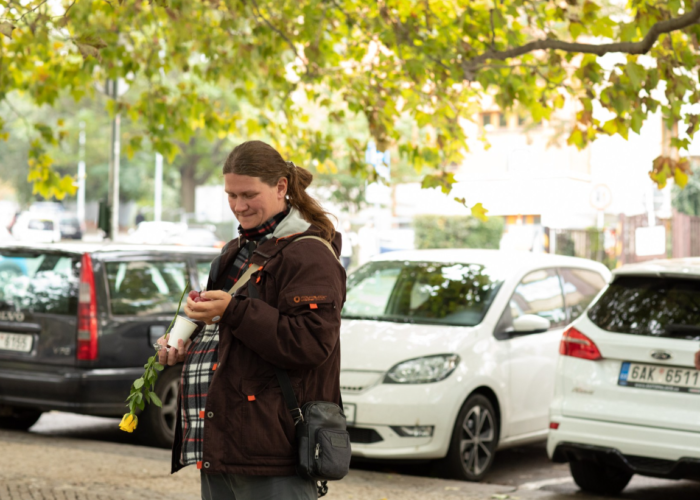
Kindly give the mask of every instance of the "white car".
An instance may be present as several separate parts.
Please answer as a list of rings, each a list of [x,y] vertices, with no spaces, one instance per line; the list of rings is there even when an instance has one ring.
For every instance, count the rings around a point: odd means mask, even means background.
[[[496,449],[546,439],[548,424],[548,408],[554,391],[554,374],[562,328],[580,314],[605,285],[611,273],[603,265],[587,260],[553,255],[487,250],[449,249],[384,253],[349,276],[341,330],[342,355],[340,381],[354,456],[376,459],[445,459],[445,466],[457,479],[480,480],[491,467]]]
[[[27,211],[20,214],[12,228],[12,235],[18,240],[23,242],[38,243],[53,243],[61,241],[60,220],[60,214],[49,212],[42,213],[42,212]]]
[[[555,397],[551,405],[548,453],[555,462],[569,462],[573,478],[582,490],[600,494],[615,494],[623,490],[634,473],[667,478],[700,477],[700,372],[694,368],[693,358],[700,345],[700,258],[659,261],[627,266],[616,271],[610,285],[587,311],[563,335],[557,372]]]

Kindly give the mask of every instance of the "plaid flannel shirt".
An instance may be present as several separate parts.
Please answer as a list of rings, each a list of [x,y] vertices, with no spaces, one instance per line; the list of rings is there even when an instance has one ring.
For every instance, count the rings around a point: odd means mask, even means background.
[[[183,443],[180,461],[183,466],[196,464],[198,469],[202,468],[203,446],[203,438],[207,392],[217,366],[218,354],[219,330],[218,323],[207,326],[191,343],[187,352],[181,380],[181,411]],[[247,267],[248,261],[257,245],[272,238],[274,229],[289,213],[289,207],[256,228],[247,231],[239,226],[239,232],[248,242],[240,248],[229,271],[224,290],[229,290]]]

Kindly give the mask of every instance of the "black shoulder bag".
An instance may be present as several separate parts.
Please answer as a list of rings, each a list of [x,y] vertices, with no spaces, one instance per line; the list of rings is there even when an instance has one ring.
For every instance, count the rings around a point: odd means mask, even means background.
[[[322,401],[307,402],[300,409],[287,371],[275,366],[275,371],[287,406],[294,420],[299,459],[297,470],[299,477],[316,481],[320,498],[328,492],[327,480],[340,480],[348,474],[351,457],[351,446],[341,399],[340,406],[334,403]],[[248,297],[259,298],[257,290],[249,280],[248,285]],[[328,242],[316,237],[305,237],[319,240],[332,250]]]

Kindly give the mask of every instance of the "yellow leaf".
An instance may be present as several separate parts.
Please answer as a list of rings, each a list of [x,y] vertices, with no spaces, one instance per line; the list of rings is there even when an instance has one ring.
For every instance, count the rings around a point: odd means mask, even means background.
[[[488,218],[485,214],[489,211],[483,207],[482,203],[476,203],[471,209],[471,215],[484,222],[485,222],[489,219]]]
[[[684,189],[688,182],[688,175],[683,171],[679,168],[676,168],[674,172],[674,180],[677,185],[682,189],[683,187]]]

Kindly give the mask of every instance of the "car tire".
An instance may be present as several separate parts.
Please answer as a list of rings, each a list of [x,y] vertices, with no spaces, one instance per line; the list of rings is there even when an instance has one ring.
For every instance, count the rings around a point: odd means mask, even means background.
[[[576,460],[570,462],[570,469],[574,480],[581,490],[591,493],[601,495],[614,495],[619,493],[627,486],[633,475],[632,473],[619,468],[604,465],[588,460]]]
[[[178,365],[167,368],[159,374],[155,387],[156,394],[162,403],[161,408],[149,403],[139,417],[137,430],[140,441],[151,446],[170,448],[173,443],[177,418],[178,397],[182,370],[182,365]]]
[[[3,411],[2,416],[0,416],[0,428],[12,430],[27,430],[37,422],[43,412],[38,410],[12,407],[9,412]]]
[[[453,431],[449,450],[444,462],[448,473],[452,478],[469,481],[481,481],[488,472],[494,460],[499,437],[499,425],[494,407],[488,398],[480,394],[474,394],[468,398],[462,407],[457,417]]]

